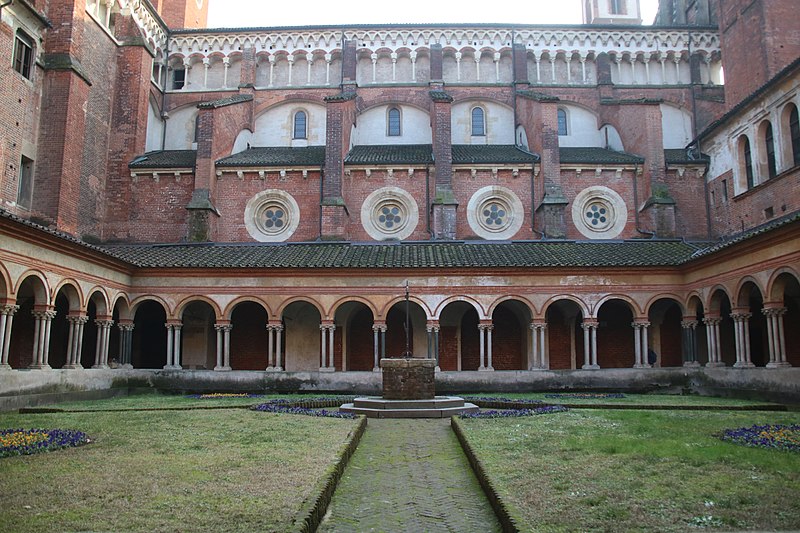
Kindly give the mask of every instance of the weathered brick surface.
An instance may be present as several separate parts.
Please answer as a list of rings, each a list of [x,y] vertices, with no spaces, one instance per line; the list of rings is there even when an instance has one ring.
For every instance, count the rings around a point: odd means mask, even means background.
[[[391,400],[410,400],[433,399],[435,395],[435,361],[431,359],[382,359],[380,365],[382,370],[383,390],[383,398]]]

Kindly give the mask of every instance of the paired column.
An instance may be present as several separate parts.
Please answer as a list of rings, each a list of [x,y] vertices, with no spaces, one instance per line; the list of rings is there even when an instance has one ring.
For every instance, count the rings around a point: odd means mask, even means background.
[[[715,317],[710,317],[702,319],[706,327],[708,354],[708,360],[707,367],[720,367],[726,365],[722,362],[720,342],[720,324],[722,320],[720,317]]]
[[[634,331],[635,365],[634,363],[634,368],[649,368],[652,366],[648,361],[649,346],[648,333],[650,322],[644,321],[634,321],[631,325]]]
[[[234,326],[228,323],[219,323],[214,325],[214,327],[217,332],[217,359],[214,371],[231,371],[230,360],[230,332]]]
[[[49,354],[50,334],[51,330],[52,320],[56,315],[56,311],[52,310],[35,310],[31,312],[35,320],[34,335],[34,340],[32,358],[32,362],[29,368],[34,369],[49,370],[51,368],[48,362]]]
[[[749,320],[752,315],[749,311],[749,307],[748,308],[734,309],[730,316],[734,321],[735,340],[736,352],[736,361],[733,367],[740,368],[751,368],[755,366],[751,360],[750,334],[749,331]]]
[[[490,323],[478,324],[480,344],[480,364],[478,370],[481,371],[494,371],[492,364],[492,338],[493,324]]]
[[[19,306],[7,304],[0,306],[0,370],[10,370],[11,368],[8,362],[9,358],[9,350],[11,337],[13,318],[15,314],[19,309]]]
[[[386,346],[385,341],[385,337],[387,329],[387,325],[384,323],[374,323],[373,328],[372,326],[374,337],[373,345],[374,347],[374,361],[373,372],[380,372],[380,359],[386,357],[385,350]]]
[[[181,335],[182,323],[178,322],[168,322],[164,325],[167,329],[167,361],[164,369],[181,369]]]
[[[132,321],[127,320],[119,322],[118,327],[120,331],[120,336],[119,363],[121,368],[133,368],[132,361],[132,343],[134,324]]]
[[[681,323],[682,333],[683,367],[696,367],[701,365],[697,360],[696,328],[698,323],[695,317],[684,317]]]
[[[283,371],[282,354],[282,333],[284,328],[282,323],[267,324],[268,336],[268,366],[265,371]]]
[[[334,332],[336,328],[335,324],[331,323],[320,324],[321,338],[321,365],[319,371],[322,372],[335,372],[334,359]]]
[[[97,327],[97,341],[96,346],[95,361],[92,368],[97,369],[104,369],[108,368],[108,357],[110,334],[110,330],[114,323],[111,319],[107,318],[95,319],[95,323]]]
[[[600,368],[597,362],[597,329],[599,325],[598,321],[591,319],[584,319],[584,320],[581,326],[584,331],[584,363],[581,369],[598,369]]]
[[[547,324],[543,322],[532,322],[530,325],[531,334],[532,360],[529,366],[528,370],[541,369],[547,369],[546,338],[546,332]]]
[[[66,363],[63,369],[83,369],[80,361],[82,352],[84,327],[88,320],[88,316],[75,315],[67,317],[69,327],[67,351]]]
[[[428,341],[428,351],[427,353],[428,359],[434,359],[436,363],[435,371],[440,371],[439,358],[439,335],[440,327],[438,323],[430,323],[426,325]]]
[[[791,366],[788,362],[786,352],[784,330],[784,315],[788,312],[786,307],[769,306],[762,309],[762,313],[767,317],[767,324],[768,342],[770,361],[766,366],[769,368],[778,368]]]

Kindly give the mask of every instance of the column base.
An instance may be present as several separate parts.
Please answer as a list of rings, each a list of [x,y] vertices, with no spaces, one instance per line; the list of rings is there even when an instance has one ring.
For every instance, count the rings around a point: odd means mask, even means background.
[[[723,362],[710,362],[705,365],[708,368],[719,368],[724,367],[727,365]]]
[[[600,369],[600,366],[598,365],[588,365],[584,364],[581,368],[581,369],[588,370],[596,370]]]
[[[52,370],[52,367],[48,364],[32,364],[27,368],[30,370]]]
[[[683,363],[683,367],[690,368],[694,368],[701,367],[700,363],[696,361],[687,361]]]
[[[280,371],[280,368],[278,367],[268,367],[264,370],[267,372],[276,372]]]
[[[232,370],[232,368],[228,366],[215,366],[214,371],[226,372]]]
[[[165,370],[174,370],[181,369],[181,367],[176,365],[166,365],[162,368]],[[92,367],[95,368],[101,368],[99,367]]]
[[[494,368],[490,366],[488,367],[483,367],[478,369],[478,371],[487,372],[494,371]]]
[[[792,365],[787,362],[771,362],[766,365],[766,368],[790,368]]]
[[[77,364],[71,364],[63,366],[62,369],[71,370],[81,370],[85,368],[79,363]]]
[[[382,371],[380,367],[374,367],[372,371],[376,373],[380,373]]]
[[[335,372],[335,368],[327,367],[320,367],[319,372],[330,373]]]
[[[441,368],[438,366],[436,366],[434,370],[436,372],[441,372]]]
[[[751,362],[738,362],[733,365],[734,368],[755,368],[755,365]]]
[[[642,364],[636,364],[632,367],[639,369],[652,368],[652,365],[648,364],[649,363],[646,363]]]
[[[120,366],[121,369],[132,369],[134,368],[132,364],[128,363],[127,363]]]
[[[10,365],[6,364],[0,364],[0,371],[3,371],[12,370],[12,368]]]
[[[105,364],[102,364],[98,365],[94,365],[90,368],[95,369],[108,369],[109,367],[109,366]]]

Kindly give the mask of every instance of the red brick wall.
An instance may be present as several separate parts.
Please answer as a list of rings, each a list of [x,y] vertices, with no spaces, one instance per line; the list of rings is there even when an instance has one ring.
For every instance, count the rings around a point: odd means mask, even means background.
[[[525,336],[526,331],[513,311],[501,305],[495,311],[493,315],[494,328],[492,334],[492,365],[495,370],[520,370],[527,369],[527,356],[525,348],[527,347]]]
[[[567,369],[572,369],[571,338],[575,339],[575,364],[578,369],[584,364],[583,331],[580,326],[582,316],[578,315],[574,328],[571,328],[569,322],[559,308],[553,305],[547,312],[547,328],[549,355],[549,368],[554,370]]]
[[[372,330],[373,322],[372,312],[368,308],[363,308],[354,315],[349,321],[348,340],[348,370],[353,370],[372,371],[374,363],[374,335]]]
[[[253,302],[244,302],[236,306],[232,314],[232,320],[233,328],[231,332],[230,347],[230,357],[232,370],[265,370],[268,365],[268,333],[266,327],[268,319],[267,314],[263,307]]]
[[[205,28],[207,25],[208,7],[210,2],[215,0],[205,0],[199,10],[195,0],[160,0],[157,8],[160,15],[164,21],[171,29],[188,28]]]
[[[612,300],[603,304],[598,314],[600,325],[597,331],[597,341],[598,363],[601,368],[628,368],[633,367],[635,361],[634,350],[634,333],[631,325],[633,318],[631,311],[626,303]]]
[[[454,326],[441,326],[439,334],[439,366],[442,371],[454,371],[458,370],[458,327]]]
[[[476,312],[468,312],[463,317],[461,323],[461,354],[462,370],[477,370],[480,363],[480,352],[478,322],[478,316]]]
[[[681,325],[682,315],[680,308],[676,305],[672,305],[665,314],[661,325],[660,338],[660,358],[662,367],[677,367],[682,366],[683,362],[682,349],[682,329]]]
[[[148,301],[141,304],[136,308],[134,319],[134,326],[132,348],[132,363],[135,368],[162,368],[166,363],[166,345],[167,331],[165,327],[166,319],[166,313],[159,303]]]
[[[184,238],[187,232],[186,225],[186,206],[191,198],[193,185],[191,176],[182,176],[178,182],[173,174],[161,174],[156,182],[152,176],[145,175],[138,177],[135,181],[131,180],[130,225],[130,240],[141,242],[177,242]]]

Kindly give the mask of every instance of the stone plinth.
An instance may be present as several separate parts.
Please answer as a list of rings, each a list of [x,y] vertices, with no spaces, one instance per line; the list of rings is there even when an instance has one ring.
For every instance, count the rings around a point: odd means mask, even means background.
[[[432,359],[387,359],[380,360],[380,366],[383,373],[383,398],[389,400],[426,400],[435,398],[435,369],[436,361]]]

